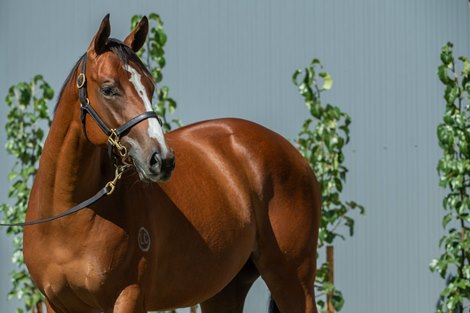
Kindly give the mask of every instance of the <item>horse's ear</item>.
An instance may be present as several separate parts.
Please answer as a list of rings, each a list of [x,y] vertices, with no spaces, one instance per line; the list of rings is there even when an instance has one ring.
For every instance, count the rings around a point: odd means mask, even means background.
[[[127,45],[135,52],[139,51],[144,44],[148,33],[148,20],[146,16],[144,16],[138,24],[125,39],[124,42]]]
[[[111,29],[109,19],[109,14],[107,14],[103,19],[99,28],[99,29],[95,35],[90,45],[89,50],[94,50],[96,54],[100,54],[105,51],[107,41],[110,35]]]

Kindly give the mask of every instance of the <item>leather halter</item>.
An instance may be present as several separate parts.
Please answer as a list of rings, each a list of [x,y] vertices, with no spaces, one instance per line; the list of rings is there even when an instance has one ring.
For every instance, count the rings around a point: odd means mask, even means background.
[[[138,115],[119,127],[115,129],[108,127],[107,125],[94,109],[91,105],[87,95],[86,80],[86,68],[87,54],[85,53],[81,59],[81,71],[77,78],[77,87],[79,90],[79,95],[81,110],[81,119],[83,132],[87,140],[89,141],[86,130],[86,115],[89,114],[98,125],[105,135],[108,136],[108,153],[111,158],[113,151],[113,147],[118,149],[121,157],[123,157],[122,148],[126,149],[119,143],[119,139],[129,131],[132,127],[149,118],[156,118],[161,126],[162,124],[160,119],[154,111],[147,111]]]

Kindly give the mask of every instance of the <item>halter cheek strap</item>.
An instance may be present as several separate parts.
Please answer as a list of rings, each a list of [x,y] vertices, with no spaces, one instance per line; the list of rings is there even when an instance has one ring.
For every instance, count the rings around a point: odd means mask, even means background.
[[[116,147],[115,144],[119,144],[119,139],[127,133],[132,127],[149,118],[156,118],[161,126],[162,124],[160,119],[154,111],[148,111],[138,115],[116,129],[110,128],[103,120],[93,108],[91,105],[87,95],[86,80],[86,52],[81,59],[81,71],[77,79],[77,87],[79,90],[79,97],[81,105],[81,119],[83,132],[87,140],[90,141],[87,135],[86,128],[86,115],[89,114],[98,125],[105,135],[108,136],[108,149],[110,157],[114,147],[121,151],[123,147]]]

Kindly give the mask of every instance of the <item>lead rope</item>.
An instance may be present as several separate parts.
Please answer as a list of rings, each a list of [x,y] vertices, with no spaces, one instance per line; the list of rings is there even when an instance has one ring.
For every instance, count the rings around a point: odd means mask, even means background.
[[[115,135],[109,137],[110,144],[115,147],[118,152],[120,159],[121,164],[118,164],[115,159],[114,165],[115,167],[115,174],[113,179],[106,183],[106,185],[92,197],[84,201],[62,213],[56,216],[51,217],[34,221],[27,222],[13,223],[0,223],[0,227],[10,227],[15,226],[22,227],[32,225],[42,224],[48,222],[70,215],[91,205],[101,199],[102,197],[111,195],[114,191],[118,181],[122,178],[123,173],[130,167],[132,166],[132,161],[128,155],[127,148],[121,144],[119,136]],[[114,129],[113,132],[115,134]]]

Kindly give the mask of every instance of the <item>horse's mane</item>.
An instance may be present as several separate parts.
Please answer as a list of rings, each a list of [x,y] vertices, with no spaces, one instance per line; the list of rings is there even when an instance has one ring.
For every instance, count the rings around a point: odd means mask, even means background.
[[[77,69],[83,56],[83,54],[76,62],[72,69],[68,75],[61,88],[57,102],[54,109],[54,113],[56,112],[59,104],[61,100],[66,87],[69,83],[75,76]]]
[[[149,77],[153,77],[152,76],[145,65],[144,65],[140,59],[132,49],[121,41],[117,39],[113,38],[109,38],[107,43],[107,47],[117,56],[122,64],[125,65],[129,64],[130,61],[138,65]],[[61,100],[61,99],[66,88],[71,81],[75,79],[79,65],[84,54],[76,61],[76,62],[68,75],[61,88],[57,102],[54,109],[54,113],[55,113]]]

